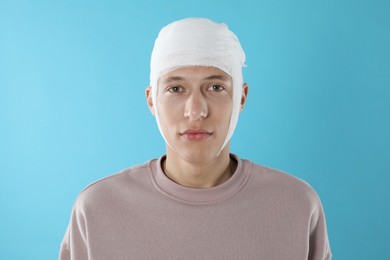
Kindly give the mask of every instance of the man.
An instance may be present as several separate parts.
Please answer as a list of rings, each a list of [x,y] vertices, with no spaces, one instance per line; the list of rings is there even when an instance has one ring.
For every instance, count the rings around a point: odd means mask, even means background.
[[[61,246],[60,259],[278,259],[296,259],[327,260],[331,258],[324,215],[320,200],[314,190],[304,182],[288,174],[261,166],[230,153],[229,146],[239,115],[245,104],[248,93],[248,85],[243,83],[242,74],[245,59],[245,55],[237,38],[226,25],[200,18],[189,18],[172,23],[162,29],[155,43],[151,60],[150,86],[146,90],[147,103],[158,124],[161,133],[166,142],[166,154],[143,165],[133,167],[88,186],[79,196],[74,206],[70,223]]]

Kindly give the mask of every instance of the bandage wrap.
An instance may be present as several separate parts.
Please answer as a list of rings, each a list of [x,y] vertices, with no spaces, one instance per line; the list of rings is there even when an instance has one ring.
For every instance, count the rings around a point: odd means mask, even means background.
[[[229,128],[227,135],[223,144],[221,150],[226,146],[232,136],[237,123],[241,107],[241,98],[243,81],[242,72],[242,68],[245,62],[245,54],[238,39],[233,32],[231,32],[225,24],[220,24],[204,18],[189,18],[177,21],[168,25],[161,30],[155,42],[154,48],[151,57],[150,70],[150,85],[152,88],[152,96],[157,123],[162,136],[169,145],[164,135],[160,125],[158,113],[157,94],[157,84],[160,77],[166,73],[177,68],[187,66],[209,66],[218,68],[231,76],[233,85],[233,105]]]

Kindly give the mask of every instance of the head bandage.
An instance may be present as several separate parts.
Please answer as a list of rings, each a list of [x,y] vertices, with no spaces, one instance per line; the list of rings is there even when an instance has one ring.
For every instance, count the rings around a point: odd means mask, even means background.
[[[211,66],[220,69],[231,76],[233,85],[233,105],[228,132],[224,142],[220,151],[226,146],[232,136],[237,123],[241,107],[241,100],[243,80],[242,74],[242,70],[245,60],[245,54],[241,47],[240,42],[233,32],[228,29],[227,25],[216,23],[210,20],[202,18],[188,18],[182,20],[176,21],[168,25],[161,30],[155,42],[154,48],[152,52],[150,66],[151,70],[150,77],[150,85],[152,88],[152,98],[154,106],[156,120],[160,131],[167,144],[170,145],[165,137],[160,125],[157,103],[157,85],[159,78],[169,71],[185,66]]]

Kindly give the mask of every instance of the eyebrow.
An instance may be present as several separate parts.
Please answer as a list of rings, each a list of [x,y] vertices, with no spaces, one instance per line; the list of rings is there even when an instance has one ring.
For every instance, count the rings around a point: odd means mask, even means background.
[[[214,75],[210,76],[204,79],[207,80],[217,80],[228,81],[230,78],[223,75]]]
[[[163,82],[165,83],[169,83],[177,81],[185,81],[185,78],[184,77],[172,76],[174,77],[170,77],[164,80]]]
[[[223,75],[212,75],[210,76],[205,78],[204,80],[219,80],[226,81],[230,80],[230,78]],[[185,81],[185,78],[183,77],[177,76],[173,76],[168,78],[163,81],[165,83],[169,83],[177,81]]]

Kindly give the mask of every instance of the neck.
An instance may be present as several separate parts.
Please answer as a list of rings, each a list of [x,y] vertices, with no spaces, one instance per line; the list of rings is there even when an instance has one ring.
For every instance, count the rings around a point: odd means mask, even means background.
[[[212,159],[202,163],[190,162],[185,160],[179,156],[171,149],[167,149],[167,155],[165,160],[163,161],[162,166],[165,175],[173,181],[185,187],[198,188],[210,188],[221,184],[228,180],[233,174],[237,166],[237,162],[230,158],[229,150],[228,146],[223,149],[219,155]]]

